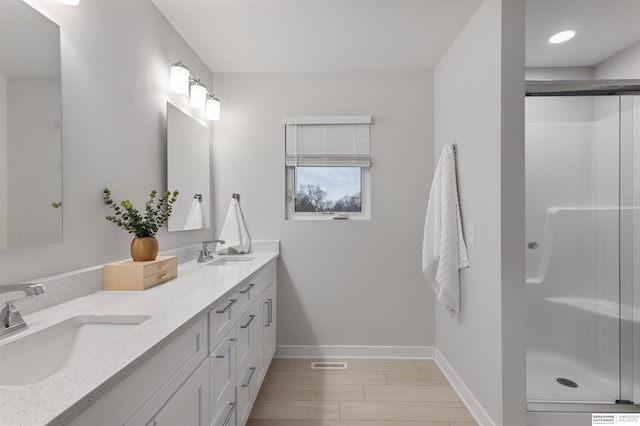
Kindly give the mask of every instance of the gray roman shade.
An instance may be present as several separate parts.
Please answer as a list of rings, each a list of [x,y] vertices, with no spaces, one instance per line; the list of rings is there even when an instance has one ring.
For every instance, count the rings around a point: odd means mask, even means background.
[[[370,167],[371,163],[370,154],[370,116],[360,116],[356,117],[294,117],[285,119],[286,156],[285,161],[287,166],[332,166],[355,167]]]

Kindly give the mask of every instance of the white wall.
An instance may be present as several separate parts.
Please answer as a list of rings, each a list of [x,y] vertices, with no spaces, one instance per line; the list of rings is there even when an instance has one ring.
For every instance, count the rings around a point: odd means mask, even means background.
[[[560,80],[589,80],[593,79],[593,67],[553,67],[549,68],[527,68],[525,71],[525,80],[547,80],[551,79]]]
[[[525,425],[524,268],[524,150],[523,120],[524,78],[524,1],[485,0],[458,38],[439,63],[434,72],[435,148],[437,154],[444,143],[457,143],[458,178],[463,227],[472,221],[476,226],[476,244],[468,244],[470,267],[461,271],[462,310],[459,318],[453,320],[439,304],[436,310],[436,347],[460,379],[463,396],[481,424]]]
[[[63,170],[63,243],[0,252],[0,283],[7,283],[32,279],[129,257],[130,235],[103,218],[109,213],[102,201],[102,188],[109,186],[116,200],[128,198],[134,203],[143,203],[151,189],[165,190],[166,185],[166,153],[165,130],[166,101],[170,100],[186,110],[186,97],[170,94],[168,89],[169,65],[180,58],[207,84],[211,82],[211,73],[153,5],[148,1],[83,1],[78,7],[70,7],[54,2],[30,0],[61,26]],[[158,235],[161,250],[193,243],[211,237],[211,230],[169,233],[163,230]]]
[[[616,54],[594,67],[594,79],[640,79],[640,42],[639,42]]]
[[[247,74],[216,74],[215,91],[223,106],[221,121],[214,124],[213,179],[215,229],[219,232],[232,192],[240,193],[242,206],[251,236],[255,239],[280,239],[282,259],[279,264],[279,311],[278,345],[297,345],[430,346],[434,344],[433,292],[427,288],[421,274],[420,253],[426,201],[433,172],[432,74],[428,72],[363,73]],[[372,114],[371,145],[372,219],[367,221],[285,221],[284,116],[343,115],[359,115]]]
[[[7,138],[7,79],[5,75],[0,74],[0,250],[5,249],[7,244],[7,217],[8,213],[7,204],[8,198],[7,189],[8,171]]]

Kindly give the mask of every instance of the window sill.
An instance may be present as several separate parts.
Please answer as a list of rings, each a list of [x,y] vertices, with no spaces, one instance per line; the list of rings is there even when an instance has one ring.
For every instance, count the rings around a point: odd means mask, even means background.
[[[331,214],[316,214],[304,215],[299,214],[290,216],[285,220],[296,221],[332,221],[339,222],[356,221],[369,220],[371,219],[369,215],[348,215],[348,217],[343,219],[334,219],[334,216]]]

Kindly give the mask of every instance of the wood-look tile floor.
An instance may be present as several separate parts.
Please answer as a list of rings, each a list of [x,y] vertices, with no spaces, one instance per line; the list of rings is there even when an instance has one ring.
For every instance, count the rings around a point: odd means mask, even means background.
[[[345,370],[321,370],[311,369],[311,362],[323,360],[298,359],[273,359],[246,426],[471,426],[476,424],[469,413],[434,362],[421,360],[417,361],[405,360],[392,361],[384,360],[344,360],[349,368]]]

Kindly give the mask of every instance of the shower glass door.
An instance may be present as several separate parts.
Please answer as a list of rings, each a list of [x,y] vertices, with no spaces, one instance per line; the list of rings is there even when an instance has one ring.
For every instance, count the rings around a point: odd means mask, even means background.
[[[634,306],[638,306],[638,292],[633,291],[633,265],[638,263],[638,240],[637,189],[632,172],[638,156],[638,135],[633,135],[632,124],[638,125],[639,100],[630,96],[564,96],[560,97],[527,97],[526,102],[526,165],[527,263],[526,267],[527,309],[527,391],[529,402],[596,403],[612,403],[639,400],[637,385],[634,390],[634,378],[640,367],[634,353],[638,354],[638,326],[634,332],[633,323],[640,320]]]
[[[620,243],[620,299],[621,377],[621,401],[632,401],[636,404],[640,404],[640,270],[634,271],[634,265],[640,265],[640,172],[640,103],[640,96],[620,96],[620,127],[621,139],[620,148],[621,152],[620,161],[621,176],[620,185],[621,208],[620,223],[621,228]]]

